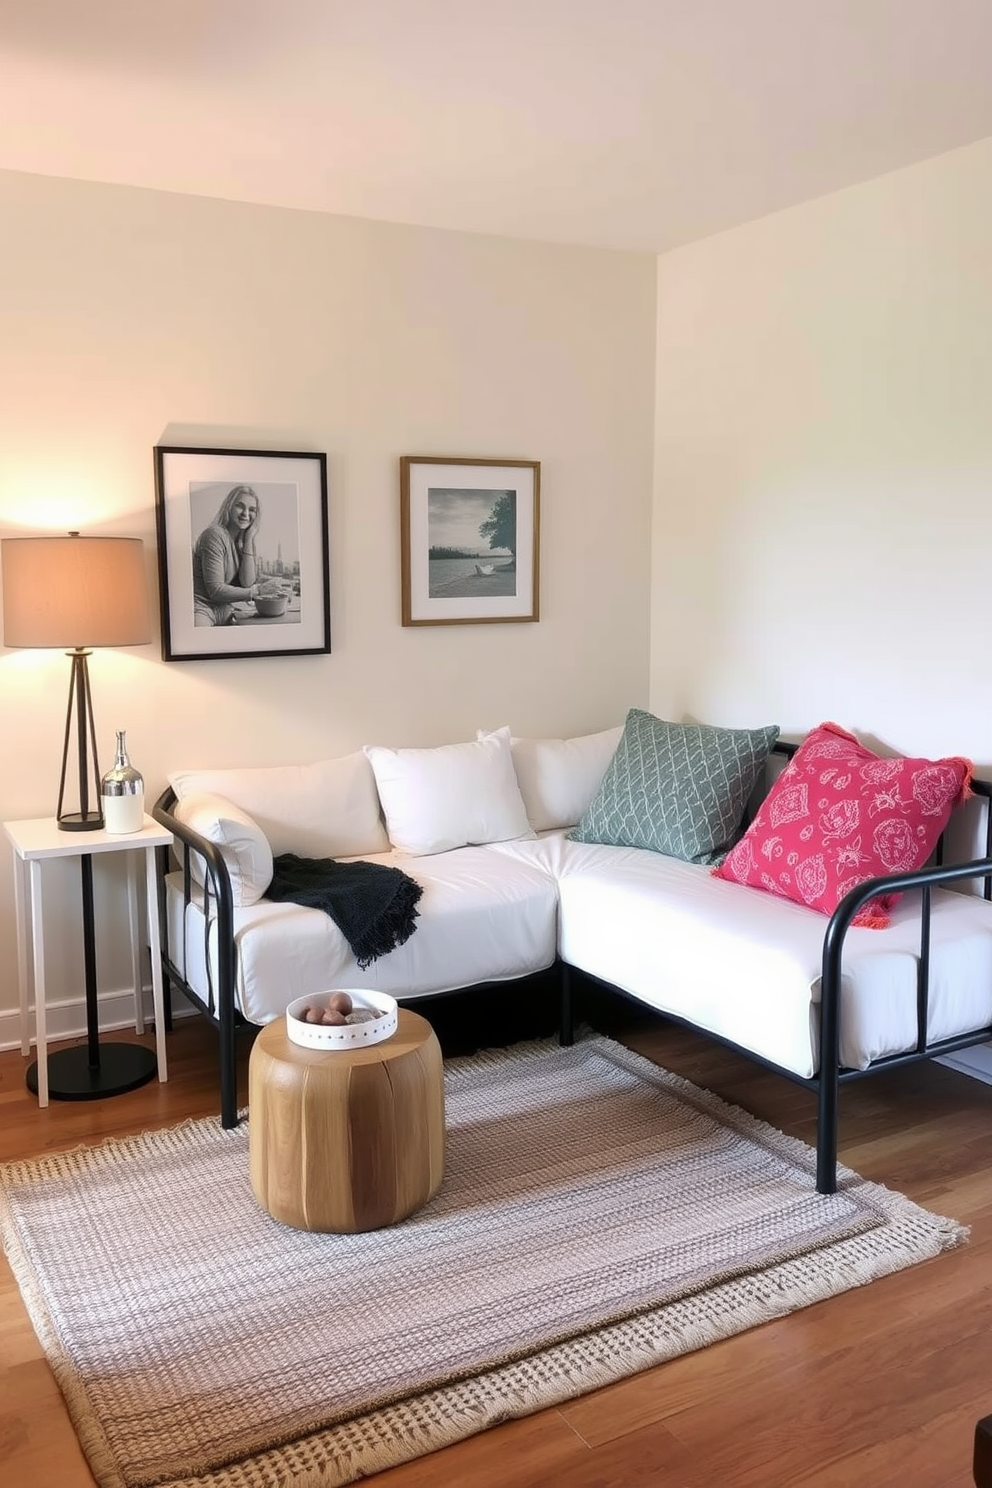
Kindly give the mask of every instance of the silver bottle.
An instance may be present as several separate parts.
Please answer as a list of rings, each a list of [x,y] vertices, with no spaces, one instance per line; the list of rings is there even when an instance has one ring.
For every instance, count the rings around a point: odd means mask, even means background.
[[[107,832],[118,834],[134,833],[141,830],[144,817],[144,780],[140,772],[132,766],[127,752],[125,731],[116,731],[117,744],[114,765],[103,777],[101,783],[101,803]]]

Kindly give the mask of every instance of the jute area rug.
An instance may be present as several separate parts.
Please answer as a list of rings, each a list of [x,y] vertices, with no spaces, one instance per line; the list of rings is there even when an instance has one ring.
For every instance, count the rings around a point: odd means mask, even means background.
[[[100,1488],[331,1488],[452,1443],[511,1416],[525,1415],[932,1256],[966,1238],[963,1228],[845,1170],[836,1196],[815,1193],[813,1151],[604,1037],[590,1035],[568,1050],[541,1041],[451,1062],[446,1066],[447,1166],[442,1190],[423,1211],[394,1228],[359,1236],[315,1235],[284,1227],[259,1209],[250,1189],[247,1127],[224,1132],[214,1118],[0,1168],[0,1228],[12,1267]]]

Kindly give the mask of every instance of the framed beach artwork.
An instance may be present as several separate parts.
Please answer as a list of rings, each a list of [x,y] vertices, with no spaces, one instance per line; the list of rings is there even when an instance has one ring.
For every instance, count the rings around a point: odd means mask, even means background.
[[[401,461],[401,496],[402,622],[403,626],[534,621],[539,619],[539,528],[540,464],[536,461],[417,456],[402,456]]]
[[[163,658],[169,661],[330,653],[330,624],[326,455],[313,453],[155,447],[156,506]]]

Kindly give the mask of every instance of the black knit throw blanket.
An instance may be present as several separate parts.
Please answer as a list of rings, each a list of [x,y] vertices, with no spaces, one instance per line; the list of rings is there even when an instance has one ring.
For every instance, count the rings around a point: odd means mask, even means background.
[[[415,932],[418,912],[415,906],[424,892],[421,885],[397,868],[361,861],[342,863],[332,859],[310,859],[287,853],[275,856],[273,879],[266,891],[266,898],[279,902],[291,902],[323,910],[343,932],[361,970],[403,943]]]

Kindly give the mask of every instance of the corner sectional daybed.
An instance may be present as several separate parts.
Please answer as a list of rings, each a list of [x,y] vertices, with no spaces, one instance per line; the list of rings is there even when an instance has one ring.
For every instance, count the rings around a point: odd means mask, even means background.
[[[923,807],[884,776],[894,763],[862,750],[872,793],[862,813],[843,796],[853,773],[840,742],[820,741],[834,762],[805,758],[812,735],[800,747],[777,741],[777,730],[709,731],[704,726],[670,725],[632,709],[625,726],[570,740],[513,739],[506,729],[435,749],[369,749],[319,764],[175,772],[153,812],[176,836],[175,856],[163,857],[160,887],[165,974],[219,1029],[222,1122],[236,1125],[235,1035],[239,1024],[261,1025],[281,1016],[291,1000],[337,987],[385,990],[404,1002],[519,979],[560,966],[562,1041],[572,1039],[572,987],[577,973],[681,1021],[818,1091],[817,1189],[831,1193],[836,1185],[838,1088],[845,1080],[992,1039],[992,785],[972,779],[964,761],[915,762]],[[305,858],[368,861],[398,867],[423,887],[414,934],[368,966],[359,965],[343,933],[324,911],[266,899],[275,861],[288,852]],[[925,866],[838,882],[835,907],[815,900],[836,847],[840,863],[871,861],[871,840],[919,855],[927,831]],[[734,736],[731,752],[710,760],[683,747],[696,731]],[[791,824],[803,844],[822,830],[828,844],[818,853],[784,850]],[[945,811],[936,812],[932,786],[960,765]],[[804,758],[813,796],[794,774]]]

